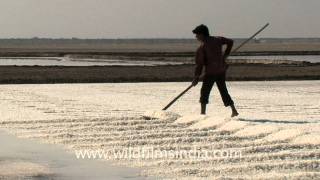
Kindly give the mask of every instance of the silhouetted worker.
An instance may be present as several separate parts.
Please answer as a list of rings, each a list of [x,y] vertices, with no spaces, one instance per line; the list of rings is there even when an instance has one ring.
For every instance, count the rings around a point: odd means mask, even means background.
[[[238,114],[233,101],[228,92],[225,81],[227,66],[225,61],[231,51],[233,44],[233,40],[224,37],[220,37],[210,36],[207,26],[203,25],[200,25],[194,29],[193,32],[196,36],[197,40],[201,42],[201,44],[196,53],[196,66],[194,75],[194,79],[192,83],[194,87],[198,84],[199,78],[202,73],[203,67],[205,68],[205,73],[203,79],[203,84],[202,84],[200,101],[201,105],[201,114],[206,114],[206,106],[208,103],[210,93],[215,81],[218,88],[224,104],[226,107],[230,106],[232,110],[232,114],[231,117],[237,116]],[[223,52],[223,45],[228,45],[224,53]]]

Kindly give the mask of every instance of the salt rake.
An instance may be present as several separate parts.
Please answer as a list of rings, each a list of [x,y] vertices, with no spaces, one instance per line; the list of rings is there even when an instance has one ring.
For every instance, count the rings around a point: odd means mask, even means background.
[[[266,28],[269,26],[269,23],[267,23],[254,34],[242,43],[229,54],[232,54],[236,52],[243,46],[255,37],[260,33]],[[176,97],[168,104],[161,110],[164,111],[168,109],[170,107],[180,98],[186,93],[194,86],[192,84],[189,86],[182,92]],[[148,115],[143,115],[143,118],[148,119],[152,119],[154,118]],[[201,77],[200,79],[202,79]]]

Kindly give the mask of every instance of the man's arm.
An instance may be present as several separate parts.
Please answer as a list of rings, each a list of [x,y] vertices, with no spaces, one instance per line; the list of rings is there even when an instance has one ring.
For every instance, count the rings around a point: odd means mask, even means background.
[[[196,58],[195,61],[196,65],[194,74],[194,78],[192,83],[195,87],[198,84],[199,78],[202,73],[203,68],[205,59],[205,56],[203,46],[202,46],[200,47],[199,47],[196,54]]]
[[[226,59],[230,54],[233,46],[233,40],[232,39],[224,38],[223,39],[223,43],[227,45],[227,47],[224,53],[223,58],[225,61]]]

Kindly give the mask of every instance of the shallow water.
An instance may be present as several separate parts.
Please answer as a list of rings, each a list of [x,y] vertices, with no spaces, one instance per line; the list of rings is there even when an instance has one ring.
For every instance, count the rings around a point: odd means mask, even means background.
[[[318,55],[283,55],[279,55],[275,56],[231,56],[228,58],[233,59],[246,59],[263,60],[282,60],[299,61],[305,61],[313,63],[320,63],[320,56]]]
[[[0,141],[1,145],[0,154],[0,169],[3,169],[0,173],[0,179],[2,174],[7,174],[5,177],[14,179],[19,177],[14,176],[18,174],[20,179],[26,179],[30,180],[32,179],[51,180],[55,179],[64,180],[80,180],[93,179],[97,180],[114,179],[146,179],[146,178],[138,176],[140,170],[135,168],[128,168],[113,166],[110,165],[106,162],[101,162],[96,160],[82,159],[77,159],[74,154],[68,153],[60,146],[40,143],[34,140],[26,139],[19,139],[0,130]],[[9,166],[11,168],[5,168]]]
[[[127,60],[105,59],[77,59],[61,58],[57,57],[41,58],[26,58],[20,57],[22,58],[0,58],[0,66],[14,66],[12,65],[21,66],[36,66],[34,65],[41,66],[148,66],[169,65],[175,65],[184,64],[180,62],[176,62],[154,61],[145,61]]]
[[[30,58],[19,57],[15,58],[10,58],[0,57],[0,66],[10,66],[14,65],[19,66],[36,66],[34,65],[41,66],[148,66],[171,65],[178,65],[187,63],[185,62],[180,62],[158,61],[146,61],[128,60],[106,59],[75,59],[55,57],[41,58],[32,57]],[[241,59],[274,60],[281,60],[302,61],[306,61],[314,63],[320,63],[320,55],[313,55],[293,56],[287,55],[289,56],[230,56],[229,59]],[[191,62],[186,62],[189,63]]]

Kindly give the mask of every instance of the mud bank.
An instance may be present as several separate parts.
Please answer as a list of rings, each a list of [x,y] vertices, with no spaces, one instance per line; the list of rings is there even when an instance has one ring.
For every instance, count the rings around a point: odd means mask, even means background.
[[[33,84],[56,83],[92,83],[121,82],[188,82],[192,80],[193,75],[194,65],[167,65],[165,66],[143,67],[131,66],[133,67],[119,66],[103,66],[81,67],[70,67],[54,66],[50,67],[36,66],[0,66],[0,84]],[[236,81],[263,80],[320,80],[320,64],[310,65],[294,65],[252,64],[243,65],[239,64],[237,65],[231,65],[228,71],[227,80]]]

